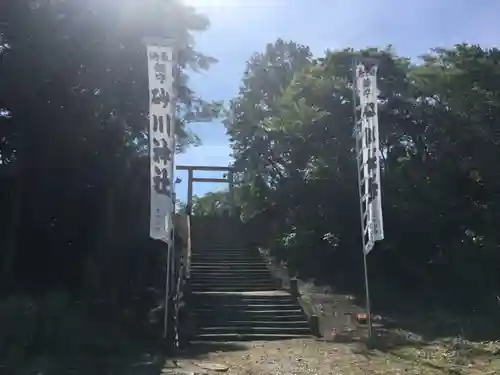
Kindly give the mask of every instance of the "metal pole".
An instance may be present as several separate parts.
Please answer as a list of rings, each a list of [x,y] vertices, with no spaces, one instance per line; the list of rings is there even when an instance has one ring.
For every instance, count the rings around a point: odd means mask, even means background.
[[[170,276],[171,258],[171,254],[172,242],[171,242],[166,246],[168,246],[167,257],[166,275],[165,286],[165,302],[164,319],[164,323],[163,338],[165,339],[167,338],[168,330],[169,300],[170,295],[169,291],[170,287]]]
[[[171,285],[174,289],[175,288],[176,276],[176,269],[178,265],[177,261],[176,246],[176,240],[175,242],[176,234],[176,223],[175,219],[176,209],[175,203],[173,204],[172,215],[173,219],[172,226],[172,252],[171,256],[172,268],[170,280],[171,280]],[[175,202],[176,198],[176,194],[177,193],[173,192],[173,202]]]
[[[366,296],[366,305],[367,315],[368,333],[368,337],[371,338],[372,336],[372,327],[371,306],[370,302],[369,285],[368,273],[367,264],[367,255],[363,248],[364,269],[365,286]]]
[[[174,190],[175,186],[175,183],[172,183],[172,189],[171,187],[172,197],[172,202],[171,225],[171,229],[169,233],[169,238],[165,239],[168,247],[167,252],[166,279],[165,282],[165,298],[164,321],[163,338],[166,339],[168,335],[168,323],[169,309],[170,295],[171,275],[175,274],[175,270],[171,270],[172,266],[172,257],[175,256],[175,223],[174,219],[175,211],[175,194]],[[173,264],[175,265],[175,261]],[[175,146],[175,140],[174,143]]]
[[[167,65],[167,74],[171,74],[172,81],[171,92],[173,99],[169,104],[172,123],[172,132],[170,136],[172,137],[172,155],[170,175],[171,177],[171,205],[170,220],[170,230],[168,234],[169,237],[166,240],[168,248],[167,251],[167,263],[165,287],[165,302],[163,338],[166,339],[168,335],[168,322],[169,314],[170,296],[171,274],[176,272],[172,272],[172,257],[174,256],[175,246],[175,229],[174,221],[176,197],[175,192],[175,180],[174,176],[175,168],[175,162],[176,140],[175,132],[176,128],[175,123],[175,99],[176,97],[175,88],[173,84],[176,78],[174,75],[174,66],[176,59],[174,50],[172,50],[171,66]]]
[[[175,188],[175,179],[172,178],[171,189],[172,199],[172,208],[170,218],[171,221],[170,225],[171,229],[169,233],[169,237],[166,242],[168,247],[167,254],[167,263],[165,287],[165,300],[164,323],[163,338],[166,339],[168,334],[168,311],[170,299],[170,291],[171,279],[175,273],[175,269],[172,270],[172,263],[175,268],[175,262],[172,262],[172,259],[175,255],[175,203],[176,199]],[[174,136],[173,146],[175,151],[175,138]],[[173,164],[174,157],[172,157],[172,166]],[[173,170],[171,175],[173,176]],[[176,168],[171,168],[174,170]]]
[[[359,157],[362,145],[360,147],[358,138],[356,138],[356,151],[357,167],[358,187],[360,202],[360,217],[362,240],[363,263],[364,267],[364,275],[366,303],[367,320],[368,330],[368,337],[372,338],[372,325],[371,312],[369,288],[369,284],[367,264],[367,255],[365,251],[365,230],[364,221],[363,204],[362,200],[364,195],[362,189],[362,180],[360,176],[362,165],[362,161]],[[353,105],[353,112],[354,126],[357,127],[357,113],[356,106],[357,108],[356,93],[356,72],[357,60],[354,58],[352,67],[353,73],[352,95]]]

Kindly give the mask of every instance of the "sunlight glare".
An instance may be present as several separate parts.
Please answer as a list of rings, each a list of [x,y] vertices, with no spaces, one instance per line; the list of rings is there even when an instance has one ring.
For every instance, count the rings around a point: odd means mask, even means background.
[[[195,7],[205,8],[226,7],[224,8],[230,7],[234,7],[238,5],[241,5],[241,1],[237,0],[183,0],[184,4]]]
[[[269,14],[270,9],[274,8],[278,0],[189,0],[181,0],[185,5],[194,7],[196,11],[207,16],[214,27],[219,29],[223,28],[228,29],[247,27],[248,25],[247,21],[259,17],[260,20],[264,15]]]

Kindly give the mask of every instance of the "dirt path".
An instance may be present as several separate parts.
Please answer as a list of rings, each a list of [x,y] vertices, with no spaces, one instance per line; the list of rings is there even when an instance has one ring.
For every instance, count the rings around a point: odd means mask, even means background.
[[[410,375],[445,374],[495,374],[495,367],[479,369],[468,366],[456,367],[452,368],[413,358],[404,359],[395,355],[374,351],[361,354],[357,352],[356,344],[329,343],[312,339],[304,340],[291,340],[271,342],[257,342],[233,346],[226,351],[223,346],[219,346],[219,350],[201,355],[187,356],[177,362],[180,368],[170,369],[166,366],[163,373],[167,375],[182,374],[214,374],[218,372],[203,370],[199,365],[206,362],[224,365],[227,369],[226,374],[233,375],[277,375],[306,374],[329,375],[385,374],[389,375],[404,374]]]
[[[312,340],[292,340],[273,342],[261,342],[248,345],[247,350],[241,351],[210,353],[206,358],[211,361],[229,365],[228,374],[237,375],[284,374],[366,374],[370,360],[358,354],[354,354],[348,345],[326,343]]]

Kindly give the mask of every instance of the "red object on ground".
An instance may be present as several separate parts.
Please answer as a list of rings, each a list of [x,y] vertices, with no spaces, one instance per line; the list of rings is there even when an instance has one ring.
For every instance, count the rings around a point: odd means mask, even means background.
[[[361,313],[356,315],[356,318],[358,322],[364,324],[366,323],[368,318],[367,314],[363,313]]]

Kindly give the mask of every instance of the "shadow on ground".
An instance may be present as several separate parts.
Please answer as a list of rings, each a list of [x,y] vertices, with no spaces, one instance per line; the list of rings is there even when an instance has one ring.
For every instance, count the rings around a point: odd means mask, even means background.
[[[163,365],[165,361],[165,356],[161,354],[149,351],[130,353],[114,357],[84,356],[77,358],[72,358],[52,356],[42,356],[34,358],[27,362],[19,363],[13,368],[12,364],[8,367],[0,367],[0,374],[4,374],[15,375],[19,374],[76,375],[85,375],[89,374],[102,375],[158,375],[162,373]]]
[[[194,359],[201,358],[211,353],[220,352],[228,352],[243,351],[248,349],[248,344],[242,343],[208,342],[204,343],[199,342],[188,345],[185,349],[179,350],[173,355],[177,358]]]
[[[118,308],[98,300],[85,303],[71,300],[67,295],[53,294],[36,299],[31,296],[14,296],[0,301],[0,374],[16,375],[33,374],[54,375],[79,374],[127,375],[160,374],[164,357],[167,353],[166,344],[158,337],[162,324],[151,322],[148,312],[150,303],[143,305],[134,300],[136,309]]]
[[[405,345],[417,345],[447,338],[465,340],[474,342],[495,341],[500,340],[500,309],[486,309],[475,311],[459,311],[434,304],[430,305],[420,298],[400,295],[395,293],[391,296],[387,292],[383,298],[392,300],[386,303],[381,298],[377,300],[377,293],[372,298],[372,313],[374,317],[374,325],[386,328],[379,330],[383,341],[392,341],[390,346]],[[349,320],[353,321],[353,315],[365,312],[365,295],[351,293],[331,287],[317,286],[302,287],[302,294],[309,304],[312,304],[320,317],[322,333],[327,337],[333,330],[342,331],[342,327],[350,326]]]
[[[457,339],[474,342],[500,341],[500,308],[495,306],[491,307],[475,308],[471,307],[459,309],[448,304],[446,294],[440,298],[435,296],[432,300],[424,295],[406,293],[386,286],[376,285],[371,290],[371,301],[374,324],[388,329],[381,331],[382,341],[390,341],[394,343],[387,346],[409,345],[422,345],[436,340],[451,339]],[[320,319],[321,331],[326,338],[333,330],[338,332],[350,325],[349,321],[357,314],[365,312],[365,296],[363,290],[347,287],[341,283],[333,283],[326,285],[309,281],[302,282],[301,293],[304,299],[313,306]]]

